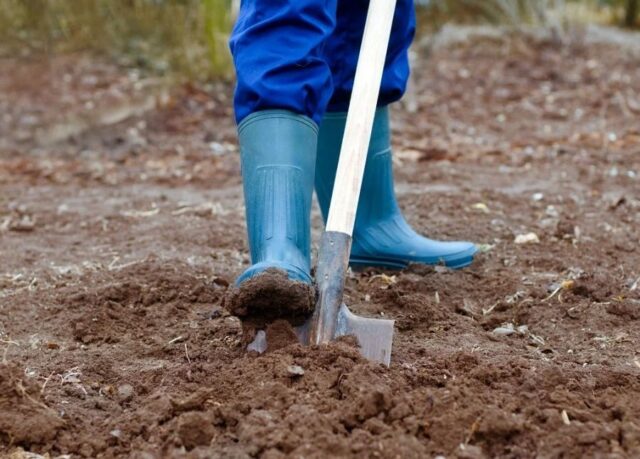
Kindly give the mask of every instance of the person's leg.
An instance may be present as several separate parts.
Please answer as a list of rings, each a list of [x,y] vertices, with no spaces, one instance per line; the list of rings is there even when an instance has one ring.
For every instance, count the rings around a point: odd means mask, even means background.
[[[327,112],[347,112],[352,91],[356,65],[364,29],[369,0],[339,0],[337,7],[337,14],[335,31],[327,41],[325,48],[325,55],[332,72],[334,90],[327,108]],[[416,22],[413,0],[397,0],[397,2],[381,85],[378,106],[382,107],[399,100],[404,94],[409,75],[408,49],[414,37]]]
[[[260,278],[270,267],[286,272],[285,283],[296,281],[311,284],[310,267],[310,212],[313,189],[318,123],[332,92],[331,73],[322,54],[322,47],[335,26],[335,0],[244,0],[230,42],[237,75],[235,103],[241,158],[248,235],[252,264],[235,282],[239,287],[249,284],[257,297],[279,303],[275,282],[260,282]],[[278,292],[284,295],[291,286],[283,285]]]
[[[333,91],[332,74],[323,52],[327,38],[333,33],[336,23],[336,0],[243,0],[237,21],[234,27],[230,41],[230,46],[236,71],[237,82],[234,98],[235,115],[238,123],[253,112],[278,108],[310,117],[315,123],[319,123]]]
[[[461,268],[471,263],[476,252],[475,244],[467,242],[442,242],[426,238],[416,233],[404,219],[395,197],[392,166],[388,104],[399,100],[404,92],[409,74],[408,48],[413,38],[415,27],[415,16],[412,0],[398,0],[381,88],[380,96],[370,143],[354,230],[351,263],[355,265],[368,266],[403,267],[412,262],[431,264],[444,264],[453,268]],[[359,0],[353,3],[339,4],[336,33],[328,43],[328,55],[342,50],[344,60],[349,63],[349,67],[342,67],[335,60],[331,63],[336,88],[320,127],[315,182],[318,199],[325,219],[329,207],[351,91],[353,84],[353,76],[368,0]],[[359,35],[348,27],[355,22]]]

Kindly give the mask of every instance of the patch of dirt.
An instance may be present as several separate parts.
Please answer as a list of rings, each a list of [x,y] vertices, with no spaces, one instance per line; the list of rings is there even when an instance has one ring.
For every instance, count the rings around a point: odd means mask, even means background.
[[[299,341],[294,329],[289,320],[281,319],[268,323],[265,331],[267,344],[267,352],[268,352],[282,348]]]
[[[0,457],[30,454],[99,458],[346,457],[419,458],[640,457],[640,272],[637,261],[640,236],[640,69],[635,56],[617,45],[564,43],[513,36],[457,43],[434,50],[428,61],[419,53],[415,68],[415,113],[393,108],[394,160],[400,204],[414,228],[432,238],[474,240],[482,251],[471,267],[460,271],[414,265],[396,272],[373,269],[348,273],[345,301],[356,314],[397,320],[390,368],[362,360],[352,339],[319,348],[297,345],[290,322],[276,320],[267,330],[271,347],[263,356],[245,352],[256,325],[242,322],[238,309],[226,307],[234,280],[249,264],[229,85],[176,88],[163,108],[87,130],[58,143],[42,144],[36,133],[60,113],[82,113],[88,100],[101,101],[102,88],[129,87],[129,72],[96,61],[96,76],[82,83],[92,58],[67,56],[46,76],[52,86],[75,97],[50,96],[27,77],[36,64],[11,61],[15,72],[0,74],[0,104],[10,115],[1,119],[0,174]],[[320,234],[321,216],[314,210],[314,242]]]
[[[32,380],[25,377],[23,369],[14,364],[8,363],[0,363],[0,425],[0,444],[12,446],[19,445],[28,448],[35,448],[52,442],[65,423],[58,413],[46,405],[42,400],[41,388]]]
[[[259,321],[277,318],[304,319],[315,308],[315,288],[311,285],[289,279],[286,272],[274,268],[270,268],[260,274],[245,281],[239,286],[231,286],[227,291],[223,304],[231,313],[240,317],[245,317]]]

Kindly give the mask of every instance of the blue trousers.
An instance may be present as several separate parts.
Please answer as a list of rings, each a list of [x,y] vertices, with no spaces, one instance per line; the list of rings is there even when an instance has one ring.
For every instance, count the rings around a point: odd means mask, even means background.
[[[237,123],[253,112],[268,109],[285,109],[308,116],[318,124],[325,111],[347,111],[369,0],[242,0],[239,15],[230,40],[230,46],[236,70],[237,82],[234,101]],[[415,33],[415,15],[413,0],[398,0],[382,81],[378,105],[383,106],[400,99],[404,92],[409,74],[408,49]]]

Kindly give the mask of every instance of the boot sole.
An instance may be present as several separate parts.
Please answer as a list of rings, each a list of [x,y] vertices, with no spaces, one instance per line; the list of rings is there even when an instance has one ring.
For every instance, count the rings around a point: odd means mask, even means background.
[[[225,308],[235,315],[242,317],[249,317],[255,319],[268,319],[304,317],[314,309],[315,303],[315,290],[311,283],[303,282],[291,278],[286,271],[272,267],[259,273],[237,285],[228,289],[224,299]]]

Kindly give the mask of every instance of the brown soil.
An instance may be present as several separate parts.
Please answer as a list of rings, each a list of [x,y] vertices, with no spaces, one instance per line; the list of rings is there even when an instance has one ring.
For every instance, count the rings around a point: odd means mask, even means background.
[[[394,109],[395,160],[400,203],[415,228],[436,238],[469,239],[483,244],[483,252],[471,267],[458,272],[414,265],[399,273],[370,269],[348,276],[346,302],[358,314],[397,319],[391,368],[365,362],[349,339],[316,349],[289,343],[290,331],[282,322],[273,326],[280,348],[259,356],[244,352],[248,330],[221,305],[230,284],[248,264],[237,153],[230,107],[231,86],[177,89],[164,106],[118,123],[79,129],[66,140],[46,144],[31,127],[35,110],[41,120],[55,120],[61,103],[50,91],[31,88],[18,60],[11,63],[15,71],[0,73],[3,138],[0,160],[0,456],[27,457],[25,452],[76,457],[189,457],[436,457],[481,458],[640,457],[640,273],[638,247],[640,234],[640,58],[618,45],[591,45],[507,38],[467,42],[436,50],[415,66],[417,113]],[[54,81],[87,77],[92,66],[64,64],[70,77],[54,71],[32,84],[50,84],[72,93],[80,89]],[[127,72],[100,62],[91,87],[107,88]],[[534,232],[540,241],[516,245],[516,236]],[[315,241],[322,224],[318,211],[314,211]],[[83,85],[82,107],[91,92]]]
[[[239,286],[229,286],[222,304],[232,313],[240,317],[248,317],[256,320],[284,317],[288,317],[294,320],[306,317],[313,309],[315,305],[315,289],[311,285],[289,279],[286,272],[271,268],[259,275],[247,280]]]

